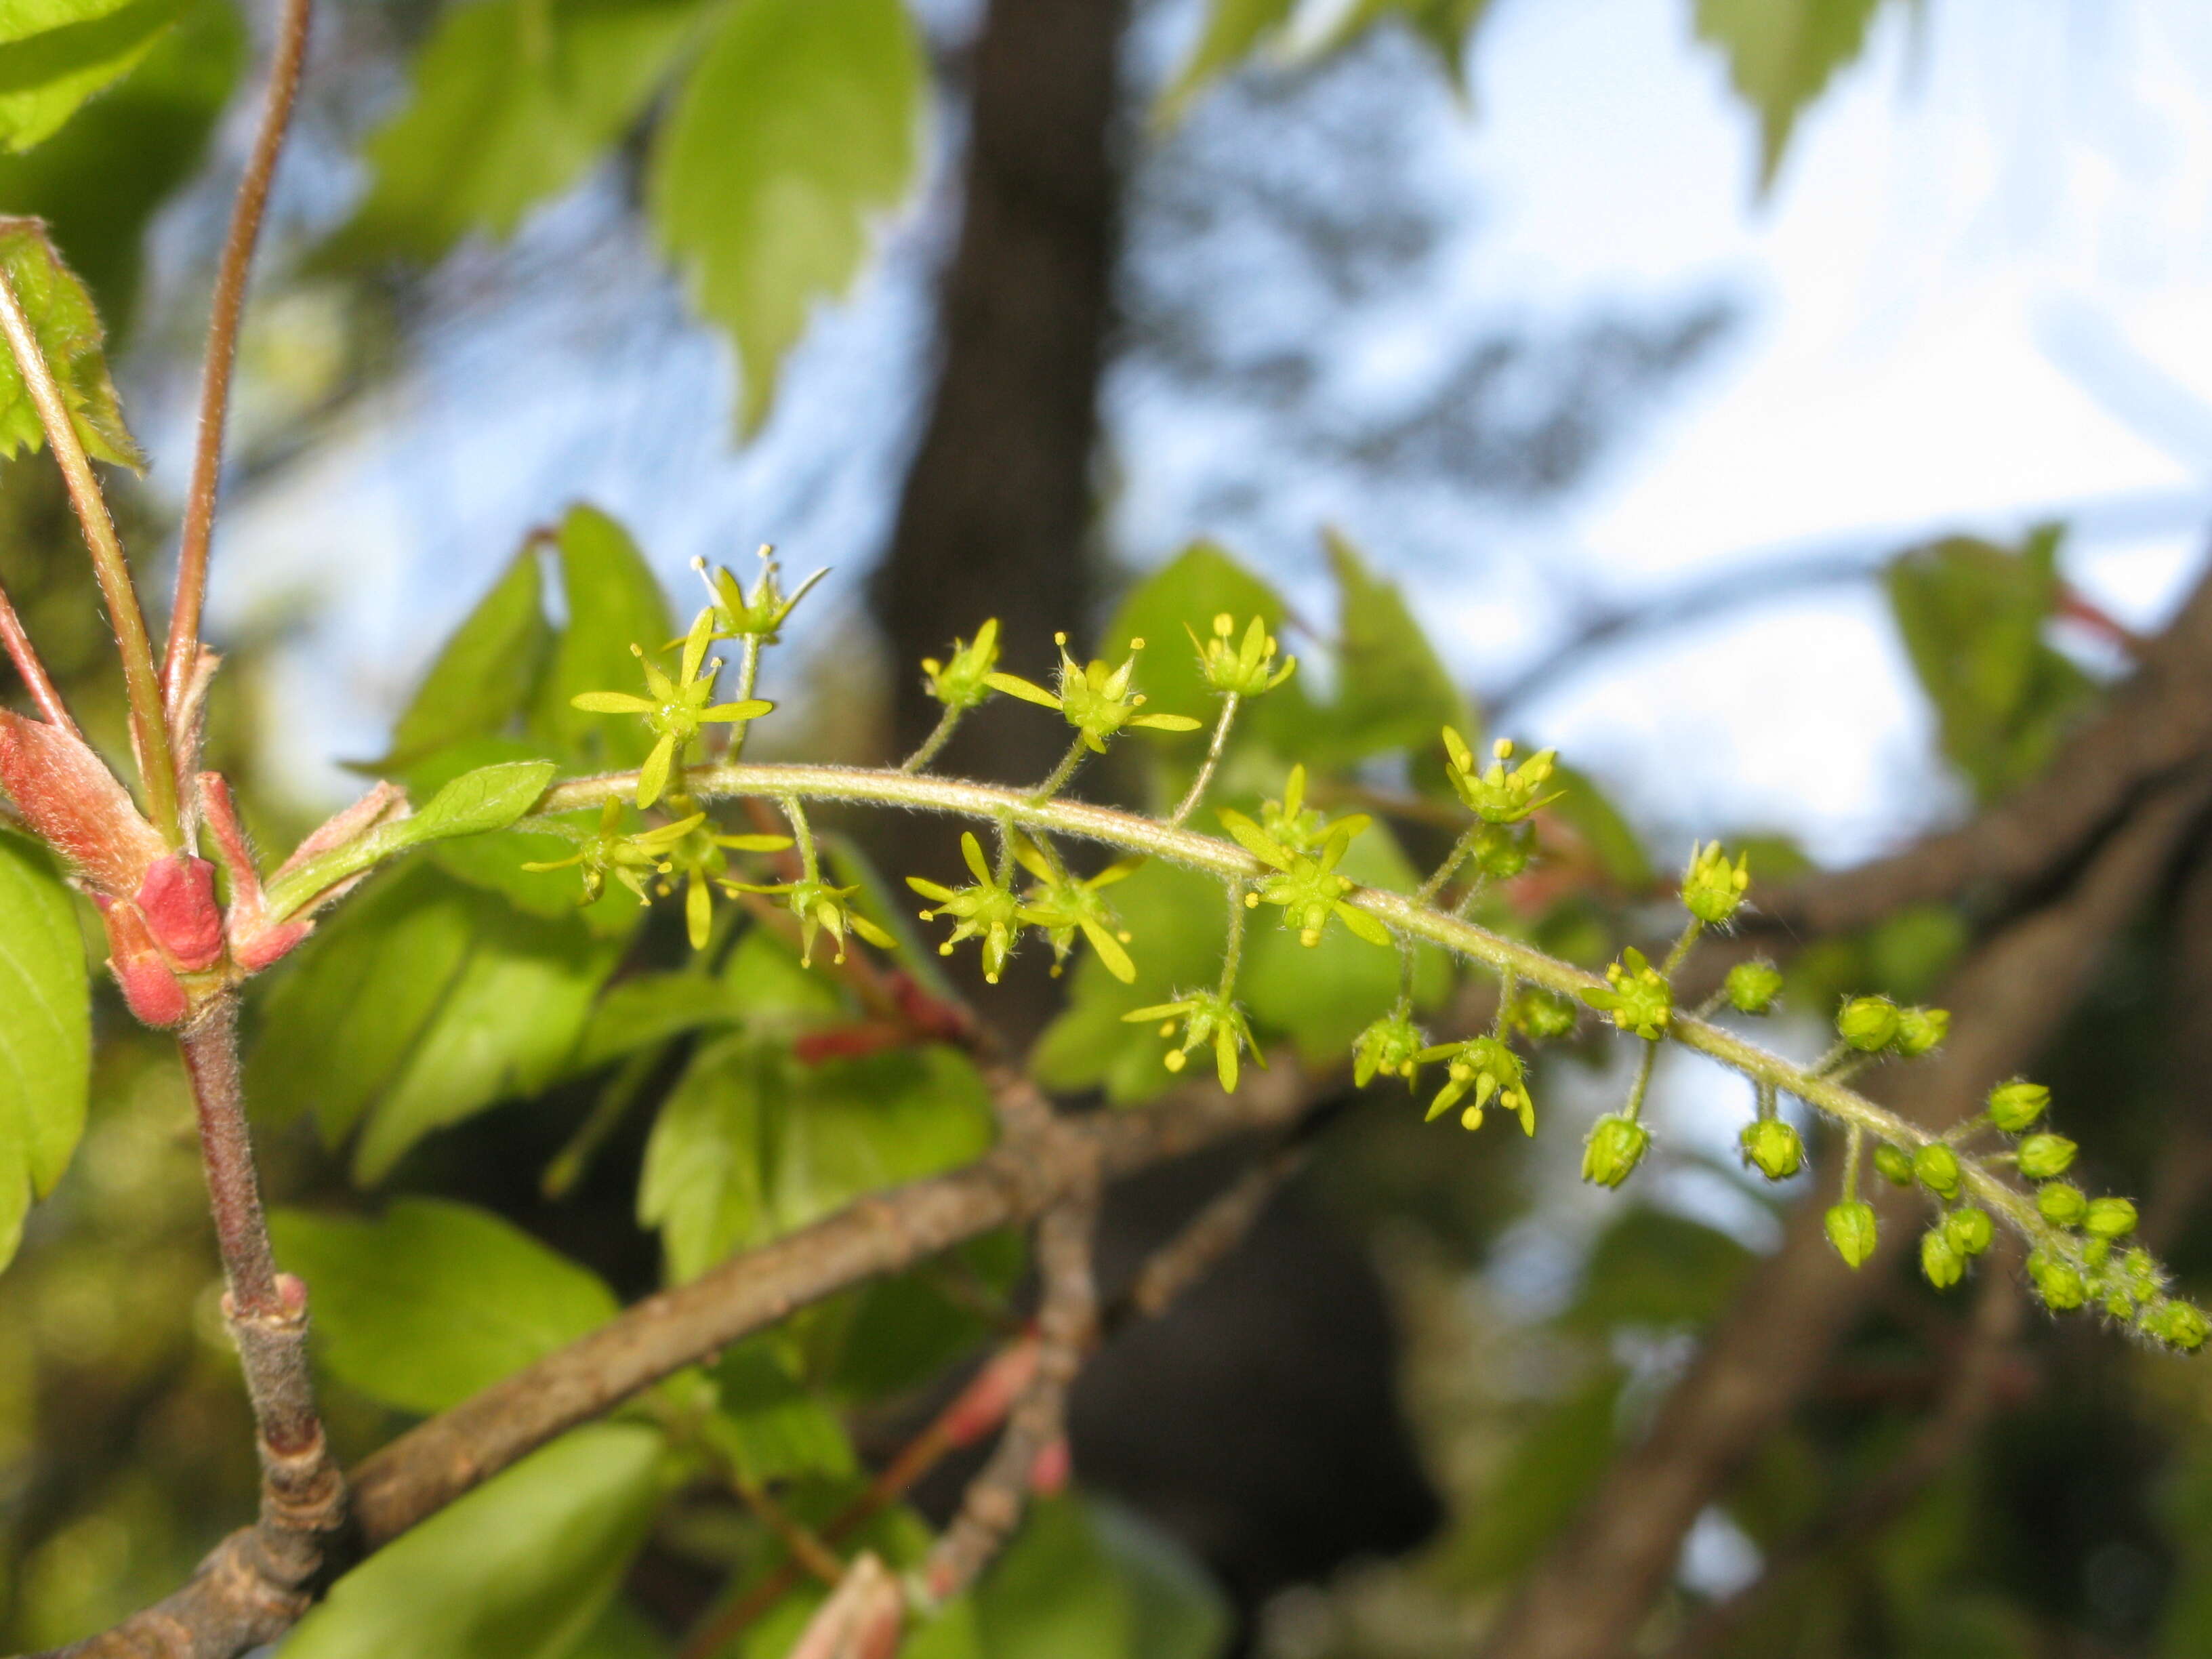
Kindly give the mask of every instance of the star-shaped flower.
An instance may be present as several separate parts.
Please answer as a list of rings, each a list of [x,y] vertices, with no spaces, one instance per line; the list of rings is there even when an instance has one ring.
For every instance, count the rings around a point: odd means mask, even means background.
[[[1131,688],[1136,653],[1144,647],[1141,638],[1130,641],[1131,655],[1117,669],[1099,659],[1081,666],[1067,653],[1066,634],[1054,635],[1061,655],[1056,694],[1015,675],[994,671],[986,676],[986,683],[997,690],[1060,712],[1091,751],[1104,753],[1107,740],[1126,726],[1173,732],[1195,731],[1202,723],[1184,715],[1138,713],[1146,698]]]
[[[1141,858],[1124,859],[1085,878],[1075,878],[1041,848],[1018,838],[1014,844],[1014,858],[1037,880],[1023,896],[1020,920],[1043,931],[1054,953],[1054,975],[1059,975],[1079,933],[1086,939],[1107,970],[1123,983],[1133,982],[1136,969],[1125,948],[1128,938],[1099,890],[1127,878],[1142,865]]]
[[[1352,840],[1372,823],[1365,814],[1356,814],[1326,826],[1316,854],[1285,844],[1250,818],[1231,809],[1220,809],[1218,817],[1241,846],[1273,869],[1247,896],[1247,903],[1270,902],[1284,908],[1284,926],[1297,930],[1302,945],[1316,945],[1332,915],[1364,941],[1386,947],[1392,942],[1388,929],[1374,917],[1343,901],[1356,884],[1335,869]],[[1303,784],[1302,769],[1294,771],[1279,820],[1303,829],[1295,805]]]
[[[964,860],[975,878],[975,884],[956,890],[918,877],[907,877],[908,887],[935,902],[933,908],[920,913],[925,921],[949,915],[956,921],[954,930],[939,948],[939,954],[950,956],[960,939],[979,938],[986,981],[996,985],[1017,939],[1022,922],[1019,898],[1011,889],[997,881],[973,832],[963,832],[961,843]]]
[[[679,675],[673,682],[634,643],[630,649],[639,658],[650,696],[611,691],[590,691],[574,696],[571,705],[586,712],[634,714],[642,717],[658,738],[638,774],[636,805],[648,808],[664,793],[672,772],[704,724],[749,721],[771,711],[774,704],[760,699],[720,704],[709,704],[720,662],[705,659],[715,613],[711,608],[701,611],[684,643]]]
[[[1218,1078],[1224,1091],[1234,1091],[1238,1079],[1240,1054],[1243,1049],[1251,1048],[1255,1062],[1265,1067],[1265,1060],[1258,1049],[1245,1017],[1237,1005],[1218,992],[1189,993],[1174,1001],[1131,1011],[1121,1017],[1127,1023],[1162,1022],[1161,1036],[1172,1038],[1179,1025],[1182,1032],[1182,1045],[1164,1056],[1168,1070],[1180,1073],[1193,1049],[1210,1042],[1215,1054]]]

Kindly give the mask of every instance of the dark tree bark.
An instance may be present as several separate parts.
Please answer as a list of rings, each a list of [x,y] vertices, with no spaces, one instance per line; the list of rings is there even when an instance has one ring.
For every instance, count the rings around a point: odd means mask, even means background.
[[[1056,629],[1082,641],[1092,595],[1091,457],[1097,426],[1096,405],[1118,228],[1118,184],[1110,150],[1118,99],[1118,52],[1127,9],[1121,0],[994,0],[976,51],[963,228],[941,299],[943,364],[928,422],[905,483],[891,547],[873,585],[873,605],[893,659],[895,741],[905,753],[929,732],[939,711],[927,696],[916,665],[993,616],[1000,619],[1008,667],[1048,682]],[[942,769],[1006,781],[1042,776],[1056,759],[1066,733],[1004,702],[980,710],[945,757]]]

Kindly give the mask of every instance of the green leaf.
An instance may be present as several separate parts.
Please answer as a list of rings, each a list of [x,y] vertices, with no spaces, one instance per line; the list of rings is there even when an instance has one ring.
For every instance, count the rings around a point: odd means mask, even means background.
[[[1638,1206],[1619,1218],[1601,1238],[1585,1270],[1584,1288],[1569,1316],[1571,1324],[1602,1332],[1615,1325],[1705,1327],[1729,1304],[1753,1259],[1741,1244],[1716,1230],[1678,1216]]]
[[[1265,37],[1279,32],[1296,7],[1297,0],[1211,0],[1196,44],[1158,100],[1153,113],[1156,124],[1168,125],[1180,119],[1198,94],[1219,75],[1238,64]]]
[[[584,1075],[639,1049],[652,1047],[692,1031],[739,1023],[748,1011],[720,980],[696,974],[678,971],[638,975],[612,985],[595,1006],[568,1067],[572,1074]]]
[[[399,1410],[425,1414],[444,1410],[605,1323],[619,1310],[616,1298],[599,1277],[487,1212],[444,1200],[411,1199],[396,1201],[380,1222],[286,1211],[273,1212],[270,1222],[279,1260],[307,1281],[313,1300],[318,1358],[343,1382]]]
[[[507,237],[531,209],[569,190],[642,117],[706,8],[700,0],[479,0],[447,8],[414,63],[409,99],[365,144],[372,182],[360,209],[334,239],[330,252],[343,260],[393,256],[432,262],[471,232]]]
[[[720,1409],[703,1424],[703,1430],[745,1480],[759,1485],[805,1474],[841,1478],[853,1475],[860,1467],[842,1422],[776,1353],[773,1344],[756,1339],[727,1350],[713,1374],[720,1393]]]
[[[1082,1503],[1070,1494],[1034,1503],[1018,1534],[977,1586],[976,1610],[984,1654],[995,1659],[1134,1659],[1134,1613],[1130,1598],[1108,1564]]]
[[[2042,771],[2094,688],[2082,671],[2044,641],[2043,632],[2058,601],[2058,526],[2036,529],[2017,551],[1971,538],[1954,538],[1901,555],[1889,568],[1887,579],[1892,606],[1911,661],[1937,714],[1942,750],[1987,803]]]
[[[338,1581],[329,1595],[283,1641],[285,1659],[556,1659],[575,1647],[607,1607],[646,1535],[666,1484],[666,1447],[659,1430],[622,1422],[584,1427],[555,1442],[393,1541]]]
[[[698,310],[731,332],[743,370],[739,431],[756,431],[771,402],[780,362],[801,334],[812,302],[845,289],[861,265],[869,216],[896,206],[915,179],[926,66],[914,24],[902,0],[737,0],[726,9],[662,130],[651,165],[647,204],[660,243],[682,269]]]
[[[82,935],[68,889],[46,852],[19,836],[0,833],[0,1267],[13,1257],[32,1197],[50,1194],[69,1162],[84,1127],[90,1071],[89,986]]]
[[[1760,189],[1770,188],[1798,116],[1823,91],[1834,74],[1860,56],[1870,21],[1882,0],[1696,0],[1696,31],[1698,38],[1719,48],[1727,59],[1733,88],[1759,118],[1761,137]]]
[[[91,19],[43,31],[0,48],[0,150],[22,152],[51,136],[91,96],[130,71],[145,58],[164,30],[179,15],[190,0],[137,0]]]
[[[689,1280],[727,1255],[799,1228],[872,1191],[942,1171],[979,1156],[992,1142],[993,1120],[986,1091],[971,1063],[953,1050],[936,1046],[804,1066],[778,1041],[740,1034],[702,1049],[665,1103],[648,1142],[639,1194],[640,1219],[662,1231],[671,1280]]]
[[[583,905],[584,890],[574,868],[533,872],[522,867],[528,862],[557,862],[574,852],[575,842],[550,827],[551,819],[536,819],[513,828],[434,842],[429,856],[442,869],[471,885],[499,894],[519,910],[554,921],[580,917],[589,930],[603,937],[625,939],[634,934],[646,913],[627,890],[611,883],[597,902]],[[533,744],[501,737],[477,737],[428,756],[403,775],[412,798],[433,797],[457,777],[493,764],[525,760],[533,756]],[[596,830],[600,814],[588,809],[558,816],[558,820],[587,834]]]
[[[1589,775],[1565,763],[1555,763],[1551,787],[1559,793],[1547,811],[1581,836],[1607,879],[1626,891],[1640,891],[1656,879],[1653,866],[1634,828]],[[1755,881],[1784,872],[1768,870],[1754,855],[1752,866]]]
[[[354,1177],[365,1184],[382,1180],[422,1135],[466,1118],[503,1099],[538,1093],[560,1076],[581,1033],[597,992],[623,954],[623,941],[595,936],[576,921],[555,922],[517,913],[491,896],[471,893],[472,920],[468,955],[389,1086],[370,1111],[354,1157]]]
[[[1463,99],[1469,94],[1465,66],[1470,39],[1488,14],[1492,0],[1357,0],[1325,41],[1322,51],[1338,51],[1371,27],[1395,21],[1432,52]]]
[[[0,0],[0,46],[13,44],[46,31],[95,21],[123,9],[131,0]]]
[[[142,459],[125,428],[105,357],[101,323],[81,281],[63,263],[43,225],[29,220],[0,220],[0,265],[12,284],[86,451],[94,458],[137,468]],[[22,375],[11,352],[0,349],[0,458],[13,458],[26,448],[35,453],[44,444],[43,431]]]
[[[1130,1602],[1132,1634],[1128,1659],[1215,1659],[1224,1649],[1233,1626],[1230,1606],[1219,1586],[1183,1546],[1131,1509],[1110,1501],[1090,1497],[1084,1505],[1102,1557],[1119,1580]]]
[[[325,1141],[337,1145],[389,1085],[467,963],[482,904],[464,887],[418,864],[384,876],[319,924],[313,936],[271,975],[246,1064],[246,1094],[257,1115],[276,1123],[288,1121],[312,1104]]]
[[[543,610],[538,553],[528,545],[448,639],[394,727],[390,751],[375,769],[399,769],[464,739],[497,734],[522,709],[550,635]]]
[[[0,154],[0,214],[44,218],[63,255],[88,286],[112,338],[127,336],[138,294],[145,230],[154,214],[199,167],[210,134],[237,82],[246,57],[246,33],[232,0],[193,0],[173,28],[159,38],[135,73],[83,110],[58,133],[25,155]]]
[[[564,517],[556,538],[567,617],[542,685],[530,732],[579,766],[612,769],[641,764],[653,744],[654,735],[638,720],[610,718],[573,708],[569,699],[586,690],[643,690],[633,644],[654,655],[678,630],[659,582],[623,526],[594,508],[578,505]]]
[[[409,842],[417,843],[484,833],[507,828],[528,811],[544,793],[557,767],[552,761],[516,761],[492,764],[462,775],[442,787],[420,811],[395,827],[407,830]]]
[[[1464,695],[1437,655],[1395,584],[1372,576],[1354,546],[1333,529],[1326,537],[1331,567],[1339,586],[1338,695],[1329,717],[1324,764],[1342,764],[1377,754],[1405,750],[1434,761],[1441,728],[1450,725],[1473,741],[1479,740],[1480,723]]]

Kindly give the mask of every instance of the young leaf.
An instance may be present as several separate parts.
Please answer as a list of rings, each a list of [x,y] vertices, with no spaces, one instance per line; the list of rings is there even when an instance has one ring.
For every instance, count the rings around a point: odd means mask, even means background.
[[[395,255],[434,261],[471,231],[507,237],[532,208],[567,191],[641,118],[705,8],[701,0],[481,0],[447,9],[416,59],[408,102],[365,145],[372,180],[367,198],[331,248],[340,259]]]
[[[529,733],[581,766],[614,768],[641,763],[654,743],[654,734],[639,720],[612,720],[571,707],[576,694],[635,686],[639,669],[630,649],[634,643],[652,654],[679,631],[659,582],[626,532],[611,518],[592,507],[578,505],[563,518],[556,541],[568,619],[541,686]]]
[[[395,1202],[380,1222],[277,1211],[269,1219],[283,1265],[304,1277],[313,1300],[317,1356],[344,1383],[400,1410],[427,1414],[445,1409],[594,1328],[617,1314],[617,1300],[599,1277],[487,1212],[442,1200],[411,1199]]]
[[[0,0],[0,46],[12,45],[48,30],[96,21],[123,9],[131,0]]]
[[[327,1597],[283,1642],[286,1659],[556,1659],[569,1652],[611,1601],[647,1532],[667,1483],[667,1446],[659,1430],[632,1422],[581,1428],[545,1447],[391,1543],[338,1581]]]
[[[713,1373],[720,1395],[720,1409],[702,1425],[704,1432],[726,1454],[743,1477],[757,1485],[805,1474],[839,1478],[853,1474],[859,1466],[842,1423],[764,1340],[755,1340],[728,1349]]]
[[[1480,732],[1480,722],[1451,674],[1440,661],[1395,585],[1373,575],[1352,543],[1333,530],[1325,538],[1340,595],[1338,701],[1330,718],[1329,759],[1348,761],[1400,750],[1431,755],[1438,729],[1447,726],[1468,735]]]
[[[641,1221],[663,1230],[670,1279],[689,1280],[730,1253],[793,1231],[872,1190],[948,1169],[978,1155],[990,1145],[993,1121],[981,1080],[963,1057],[939,1046],[803,1066],[775,1040],[738,1035],[701,1051],[665,1103],[649,1141],[638,1200]]]
[[[423,1134],[467,1118],[502,1099],[537,1093],[560,1075],[580,1036],[593,999],[623,951],[622,940],[595,937],[577,921],[554,921],[516,913],[492,895],[470,892],[467,901],[471,915],[469,954],[390,1084],[369,1113],[354,1156],[354,1177],[365,1185],[382,1180]]]
[[[1335,50],[1376,25],[1395,21],[1405,27],[1433,53],[1463,98],[1469,93],[1464,70],[1470,37],[1489,11],[1492,0],[1356,0],[1325,41],[1323,50]]]
[[[1760,188],[1770,188],[1798,115],[1822,92],[1835,72],[1857,58],[1863,49],[1869,24],[1882,0],[1696,0],[1696,31],[1699,39],[1717,46],[1728,58],[1731,85],[1759,118],[1761,137]]]
[[[509,827],[541,797],[557,767],[552,761],[513,761],[486,766],[463,775],[443,786],[421,810],[392,827],[404,833],[408,845],[485,833]]]
[[[394,727],[390,752],[374,769],[396,770],[462,739],[499,733],[526,702],[550,632],[544,618],[538,554],[527,546],[447,641]]]
[[[0,260],[68,408],[79,440],[94,458],[137,468],[142,460],[125,426],[104,355],[102,325],[82,283],[62,261],[43,223],[31,219],[0,219]],[[0,458],[13,458],[26,448],[34,453],[45,443],[43,431],[23,377],[10,351],[0,350]]]
[[[902,0],[739,0],[726,9],[660,133],[649,179],[648,208],[661,244],[684,271],[697,309],[731,332],[743,369],[739,431],[756,431],[771,402],[778,368],[817,298],[843,290],[860,266],[868,216],[895,206],[915,179],[926,68],[913,21]]]
[[[1205,20],[1192,51],[1159,97],[1153,113],[1156,123],[1164,125],[1178,121],[1199,94],[1218,76],[1237,66],[1266,36],[1280,30],[1295,9],[1297,0],[1209,0]]]
[[[232,0],[192,0],[174,27],[160,37],[137,69],[45,142],[21,155],[0,153],[0,204],[11,213],[43,218],[64,258],[88,288],[112,338],[120,341],[129,333],[142,274],[143,235],[153,216],[198,170],[210,134],[235,87],[247,55],[246,31]]]
[[[64,1170],[82,1132],[86,1114],[89,1060],[89,987],[82,939],[70,894],[46,853],[20,837],[0,833],[0,1267],[13,1255],[32,1196],[49,1194]]]
[[[188,0],[135,0],[88,20],[47,28],[5,46],[4,66],[0,66],[0,149],[21,152],[40,143],[62,126],[86,100],[134,68],[188,3]]]
[[[312,1105],[325,1143],[341,1143],[368,1105],[387,1088],[468,959],[478,908],[467,890],[431,868],[418,866],[391,873],[336,911],[272,978],[246,1063],[246,1095],[258,1115],[281,1123]]]

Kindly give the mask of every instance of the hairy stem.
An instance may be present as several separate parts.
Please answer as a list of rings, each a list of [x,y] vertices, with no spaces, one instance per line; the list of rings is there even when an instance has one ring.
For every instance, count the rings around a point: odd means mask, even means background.
[[[173,699],[181,692],[196,660],[222,459],[228,408],[240,317],[273,174],[289,132],[307,43],[312,0],[283,0],[275,54],[259,128],[236,198],[218,269],[206,344],[193,463],[181,533],[179,562],[161,675],[162,690]]]
[[[947,706],[929,734],[900,766],[899,770],[908,775],[924,770],[948,743],[961,722],[966,710],[956,706]]]
[[[177,781],[165,713],[150,640],[119,538],[58,383],[40,348],[11,281],[0,270],[0,326],[20,369],[67,488],[115,631],[125,675],[132,744],[149,816],[170,847],[182,847],[184,837]]]
[[[0,589],[0,640],[37,708],[54,726],[74,735],[82,735],[31,642],[7,593]]]
[[[1214,726],[1207,753],[1188,789],[1167,822],[1172,826],[1179,826],[1186,821],[1203,797],[1224,752],[1226,741],[1241,701],[1237,693],[1231,692],[1225,695],[1223,708]]]

